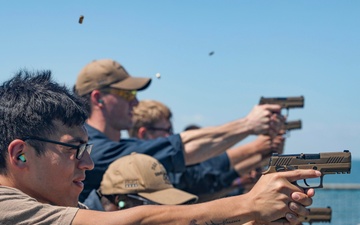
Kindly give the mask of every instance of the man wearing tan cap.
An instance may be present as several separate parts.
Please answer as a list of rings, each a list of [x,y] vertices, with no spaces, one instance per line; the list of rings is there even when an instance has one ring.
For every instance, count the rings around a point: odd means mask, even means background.
[[[198,198],[196,196],[178,189],[174,188],[169,179],[165,169],[158,160],[150,156],[134,152],[130,155],[124,156],[111,163],[104,175],[100,187],[97,191],[93,190],[83,204],[87,205],[90,209],[102,211],[112,211],[129,208],[140,205],[175,205],[195,203]]]
[[[135,152],[151,155],[160,161],[169,173],[186,171],[186,166],[204,161],[222,153],[251,134],[277,133],[282,124],[281,120],[273,116],[280,112],[280,105],[256,105],[250,113],[245,117],[219,126],[202,128],[197,130],[186,131],[179,134],[153,140],[145,141],[133,139],[120,139],[120,131],[129,129],[132,125],[132,108],[138,104],[135,91],[143,90],[149,86],[150,79],[130,76],[122,65],[111,59],[93,60],[80,71],[74,88],[75,92],[87,102],[90,115],[87,121],[86,126],[90,139],[90,143],[94,145],[94,150],[91,155],[95,165],[93,170],[87,171],[84,190],[80,196],[81,203],[85,200],[91,190],[99,188],[102,177],[109,164],[120,157]],[[229,159],[225,158],[218,167],[229,167]]]

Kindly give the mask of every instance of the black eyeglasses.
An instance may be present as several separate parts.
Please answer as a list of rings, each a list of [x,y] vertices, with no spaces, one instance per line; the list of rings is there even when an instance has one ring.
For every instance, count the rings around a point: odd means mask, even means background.
[[[135,199],[143,203],[143,205],[158,205],[158,203],[151,201],[142,197],[138,195],[127,194],[126,196],[130,198]]]
[[[138,200],[138,201],[143,202],[143,205],[158,205],[160,204],[147,199],[135,194],[127,194],[127,197]],[[195,198],[181,204],[182,205],[188,204],[192,204],[197,202],[197,198]]]
[[[51,143],[65,146],[73,148],[77,150],[76,154],[76,158],[79,160],[81,159],[85,151],[87,151],[89,155],[90,154],[93,146],[92,144],[88,144],[86,143],[78,145],[79,146],[66,143],[50,140],[37,137],[29,136],[22,139],[23,141],[30,140],[34,140]]]
[[[173,135],[173,128],[172,127],[166,128],[153,127],[149,127],[146,129],[157,131],[155,130],[163,131],[171,135],[172,133]]]

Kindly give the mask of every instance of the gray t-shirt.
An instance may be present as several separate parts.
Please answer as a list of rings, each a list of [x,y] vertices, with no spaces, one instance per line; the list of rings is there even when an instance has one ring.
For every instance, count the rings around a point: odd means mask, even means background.
[[[76,214],[79,208],[71,207],[65,207],[55,206],[48,204],[44,204],[39,202],[35,199],[29,196],[17,189],[4,186],[0,186],[0,224],[5,225],[26,225],[35,224],[39,225],[43,224],[50,225],[48,224],[65,225],[70,225]]]

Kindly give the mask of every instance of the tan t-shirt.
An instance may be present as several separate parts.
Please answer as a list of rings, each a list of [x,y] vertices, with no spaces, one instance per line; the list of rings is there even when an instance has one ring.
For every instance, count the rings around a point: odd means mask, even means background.
[[[51,224],[62,225],[70,225],[78,210],[78,208],[72,207],[64,207],[54,206],[47,204],[39,203],[36,199],[32,198],[24,193],[17,189],[3,186],[0,186],[0,225],[19,225],[42,224],[47,225]]]

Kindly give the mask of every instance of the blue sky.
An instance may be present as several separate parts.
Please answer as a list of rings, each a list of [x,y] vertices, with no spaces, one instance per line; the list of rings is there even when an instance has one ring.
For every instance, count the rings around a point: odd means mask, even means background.
[[[352,152],[353,158],[360,159],[360,108],[359,104],[360,64],[360,1],[321,0],[315,1],[233,1],[197,0],[167,1],[163,0],[141,1],[1,1],[0,14],[0,73],[0,82],[4,81],[20,68],[37,69],[52,69],[55,79],[71,87],[75,82],[77,74],[83,66],[94,59],[111,58],[121,63],[134,76],[153,77],[152,85],[146,90],[139,93],[139,99],[155,99],[163,102],[171,108],[174,114],[174,129],[178,132],[191,123],[207,126],[218,125],[245,116],[259,100],[261,96],[270,97],[305,96],[305,108],[289,110],[289,120],[302,119],[304,129],[292,132],[286,142],[285,153],[313,153],[348,150]],[[83,25],[78,23],[79,15],[84,15]],[[162,74],[160,80],[155,77],[156,73]],[[252,136],[242,143],[252,141]]]

